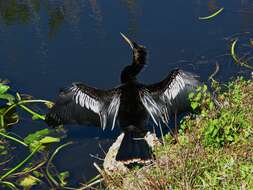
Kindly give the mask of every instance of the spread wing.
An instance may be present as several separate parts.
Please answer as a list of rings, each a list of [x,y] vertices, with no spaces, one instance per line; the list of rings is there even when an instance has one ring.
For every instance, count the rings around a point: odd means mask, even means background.
[[[171,72],[164,80],[155,84],[144,86],[140,92],[140,97],[142,102],[146,109],[149,113],[152,119],[156,125],[160,125],[159,124],[161,120],[164,124],[168,124],[169,117],[173,113],[179,113],[191,110],[190,109],[190,104],[188,98],[188,94],[196,89],[201,83],[196,79],[196,76],[190,73],[177,69]]]
[[[87,86],[81,83],[73,83],[71,87],[60,91],[55,104],[46,117],[46,122],[50,125],[55,125],[72,123],[85,124],[89,123],[98,126],[100,126],[104,129],[109,124],[114,128],[117,117],[120,104],[120,90],[116,88],[111,90],[102,90],[90,87]]]

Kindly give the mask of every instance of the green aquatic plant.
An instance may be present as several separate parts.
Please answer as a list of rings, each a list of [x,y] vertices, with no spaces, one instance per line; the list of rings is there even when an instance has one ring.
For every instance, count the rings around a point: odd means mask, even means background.
[[[27,144],[21,140],[19,140],[19,139],[14,137],[7,134],[5,133],[7,132],[0,132],[0,136],[2,136],[6,138],[16,142],[23,145],[23,146],[27,147],[29,145]]]
[[[231,55],[232,57],[235,62],[235,63],[240,64],[240,65],[249,69],[252,69],[253,71],[253,66],[251,66],[247,63],[246,62],[239,59],[235,52],[235,48],[238,40],[237,39],[233,41],[231,45],[231,51],[230,49]]]
[[[38,169],[47,163],[45,161],[40,159],[36,161],[36,160],[31,159],[33,158],[35,154],[45,155],[46,153],[46,147],[53,143],[57,143],[60,142],[60,138],[49,136],[48,136],[51,132],[51,131],[47,129],[42,129],[44,130],[35,131],[37,132],[28,135],[24,140],[20,140],[12,136],[8,135],[3,132],[2,131],[0,135],[8,139],[23,145],[23,146],[28,148],[29,147],[30,154],[26,157],[19,163],[15,166],[10,169],[0,177],[0,184],[7,186],[12,189],[16,185],[12,182],[8,181],[3,181],[7,178],[12,175],[13,176],[17,175],[18,171],[22,168],[25,168],[20,172],[24,174],[19,177],[23,179],[20,183],[21,186],[29,186],[29,182],[31,183],[30,186],[36,185],[39,180],[40,182],[40,179],[39,179],[29,173],[35,172],[34,168]],[[35,162],[39,162],[38,166],[33,166]],[[23,167],[28,164],[28,167]],[[24,177],[22,176],[27,176],[28,174],[29,178],[28,177]]]
[[[32,115],[32,119],[39,119],[44,120],[45,116],[38,113],[34,111],[30,108],[26,106],[26,104],[37,103],[42,103],[46,105],[48,107],[52,107],[53,103],[51,101],[38,99],[23,99],[17,91],[16,96],[13,95],[8,92],[10,88],[8,85],[0,82],[0,101],[7,101],[5,104],[0,106],[0,127],[10,126],[15,124],[19,121],[19,117],[15,109],[18,107],[30,114]]]
[[[66,143],[62,145],[61,145],[57,148],[55,150],[49,159],[46,166],[46,173],[48,177],[54,185],[58,187],[62,187],[66,185],[67,184],[65,180],[69,175],[69,172],[62,172],[58,175],[58,179],[60,182],[59,184],[55,178],[54,178],[49,169],[55,156],[57,155],[60,150],[69,145],[73,144],[73,142],[69,142],[67,143]]]
[[[6,101],[6,103],[2,105],[0,105],[0,127],[3,127],[5,124],[4,118],[5,120],[5,117],[8,122],[8,124],[16,123],[18,119],[18,116],[14,113],[13,112],[9,114],[5,113],[6,109],[12,105],[13,103],[14,105],[15,97],[7,92],[11,88],[3,82],[0,82],[0,100],[5,101]]]
[[[200,17],[199,16],[199,20],[208,20],[220,14],[224,9],[225,8],[221,8],[212,14],[208,16]]]
[[[61,139],[57,138],[46,136],[42,138],[41,137],[42,137],[41,133],[38,132],[38,130],[35,134],[31,134],[26,138],[26,142],[28,142],[28,146],[30,144],[35,144],[33,143],[37,142],[36,145],[32,150],[30,154],[21,162],[9,171],[0,177],[0,180],[2,180],[4,179],[11,174],[17,170],[21,167],[28,161],[32,158],[34,154],[35,154],[40,150],[43,145],[48,144],[54,143],[56,142],[60,142],[60,140]],[[41,135],[36,136],[36,138],[34,138],[36,134],[38,134],[38,133]],[[30,141],[32,135],[33,139],[33,141]],[[39,137],[40,138],[41,138],[39,141],[37,141]]]
[[[34,186],[39,184],[40,182],[41,184],[41,180],[31,175],[27,175],[29,176],[26,176],[20,180],[19,185],[25,189],[30,189]]]
[[[28,98],[17,93],[13,95],[9,93],[11,87],[4,82],[0,82],[0,116],[1,120],[0,131],[0,154],[4,156],[1,160],[4,159],[0,164],[4,169],[0,175],[0,188],[17,189],[21,189],[18,187],[22,187],[25,189],[30,189],[35,185],[39,185],[42,181],[50,186],[51,183],[55,186],[52,175],[49,171],[51,167],[54,167],[52,161],[59,150],[71,143],[65,143],[57,148],[50,158],[46,158],[49,156],[50,145],[54,143],[60,143],[61,138],[56,134],[54,130],[46,128],[38,130],[29,134],[24,138],[18,136],[8,132],[8,126],[12,125],[14,126],[20,124],[19,115],[19,111],[30,113],[32,120],[37,119],[44,120],[45,116],[36,112],[30,108],[30,104],[44,104],[48,107],[52,107],[53,103],[46,100]],[[9,151],[8,144],[12,144],[14,142],[13,146],[21,145],[30,153],[15,165],[10,167],[8,164],[11,160],[11,158],[16,156],[14,152]],[[55,175],[59,179],[61,188],[62,187],[67,184],[66,178],[67,176],[67,171]],[[43,175],[43,166],[48,163],[46,168]]]
[[[34,186],[46,185],[48,189],[55,189],[59,188],[64,189],[77,189],[72,187],[68,187],[68,178],[70,175],[69,171],[58,172],[59,170],[54,165],[53,161],[57,154],[65,147],[74,143],[72,142],[67,142],[61,145],[61,128],[51,129],[45,127],[37,130],[31,129],[32,132],[29,133],[23,138],[9,131],[10,128],[7,126],[12,126],[11,130],[15,132],[15,127],[20,125],[20,118],[19,116],[20,112],[27,112],[29,117],[30,114],[32,120],[39,120],[43,121],[45,118],[44,114],[37,113],[32,105],[42,104],[49,108],[53,107],[53,103],[47,100],[36,99],[32,99],[17,92],[13,96],[10,92],[11,87],[5,83],[0,81],[0,116],[1,120],[0,131],[0,159],[1,157],[0,166],[4,169],[0,171],[0,189],[10,189],[17,190],[22,188],[26,190],[33,189]],[[16,163],[10,163],[13,157],[19,157],[15,151],[11,151],[14,147],[17,149],[22,148],[27,155]],[[87,184],[81,185],[80,189],[83,189]],[[51,144],[59,144],[56,148]]]
[[[30,159],[31,159],[32,156],[36,153],[37,153],[37,152],[41,145],[38,145],[26,158],[17,165],[10,170],[0,177],[0,181],[4,179],[8,176],[13,173],[21,167]]]

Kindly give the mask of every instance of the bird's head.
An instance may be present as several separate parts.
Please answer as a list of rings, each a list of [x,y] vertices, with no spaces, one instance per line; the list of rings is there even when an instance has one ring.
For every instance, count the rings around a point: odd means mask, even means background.
[[[132,41],[128,38],[122,33],[120,33],[124,40],[128,43],[131,48],[133,52],[133,60],[132,64],[125,67],[121,74],[121,81],[124,83],[130,80],[133,80],[141,70],[143,68],[146,63],[146,58],[147,52],[145,47],[136,43],[137,42]]]
[[[147,54],[146,47],[142,45],[137,44],[136,42],[132,41],[128,38],[122,33],[120,33],[123,38],[131,48],[133,52],[133,60],[136,61],[137,65],[138,63],[142,63],[141,60],[138,59],[145,59],[145,58]]]

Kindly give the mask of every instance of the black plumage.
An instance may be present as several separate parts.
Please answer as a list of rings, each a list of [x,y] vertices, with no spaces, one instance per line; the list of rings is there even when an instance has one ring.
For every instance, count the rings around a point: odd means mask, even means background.
[[[165,79],[155,84],[147,85],[138,82],[137,76],[146,64],[146,57],[147,53],[145,47],[129,40],[127,37],[121,34],[131,47],[133,51],[133,59],[132,64],[125,67],[121,73],[121,85],[112,89],[104,90],[93,88],[81,83],[74,83],[71,87],[61,91],[54,106],[46,116],[46,122],[53,126],[61,124],[74,123],[83,124],[90,123],[96,126],[100,126],[104,129],[108,127],[114,128],[116,121],[118,121],[119,125],[125,134],[116,159],[127,163],[147,161],[151,159],[151,150],[144,138],[147,132],[147,124],[150,118],[158,126],[162,124],[168,125],[169,117],[176,112],[179,114],[190,109],[188,98],[188,94],[195,89],[200,84],[193,74],[177,69],[171,71]]]

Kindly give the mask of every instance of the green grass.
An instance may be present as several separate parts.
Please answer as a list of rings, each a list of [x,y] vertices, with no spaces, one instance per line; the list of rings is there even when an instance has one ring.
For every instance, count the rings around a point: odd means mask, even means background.
[[[206,87],[199,88],[197,93],[188,95],[195,110],[195,114],[186,117],[180,122],[179,131],[176,140],[170,135],[165,136],[165,142],[164,146],[158,147],[155,152],[156,158],[153,165],[139,169],[135,169],[127,174],[116,174],[112,176],[105,176],[105,183],[108,189],[155,189],[159,190],[176,189],[253,189],[253,82],[239,78],[225,85],[221,85],[217,83],[213,83],[213,87],[217,95],[217,100],[220,106],[216,107],[211,96]]]

